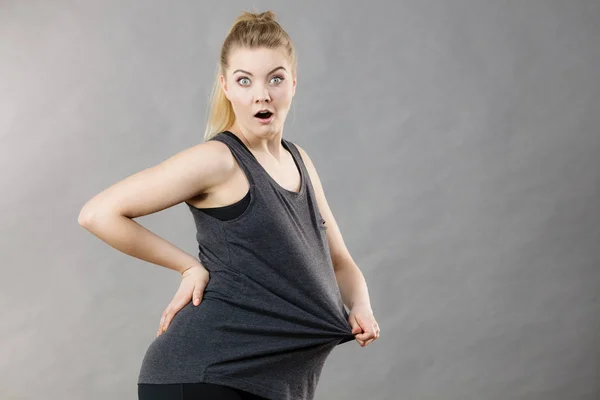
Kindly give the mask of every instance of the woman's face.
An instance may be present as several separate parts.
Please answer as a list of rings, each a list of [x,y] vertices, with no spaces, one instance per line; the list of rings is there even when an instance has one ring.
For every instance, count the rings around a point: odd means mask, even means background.
[[[237,48],[230,53],[229,60],[229,67],[224,78],[221,74],[220,80],[224,93],[231,103],[236,116],[236,122],[244,131],[254,133],[260,136],[274,134],[281,132],[295,92],[296,82],[296,75],[292,76],[291,66],[285,55],[283,48],[274,49],[260,48],[253,49]],[[261,119],[255,116],[257,112],[266,109],[273,113],[269,119]]]

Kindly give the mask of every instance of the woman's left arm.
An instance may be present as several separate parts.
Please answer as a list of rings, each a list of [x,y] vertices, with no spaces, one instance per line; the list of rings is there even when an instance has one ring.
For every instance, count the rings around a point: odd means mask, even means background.
[[[309,174],[321,216],[326,222],[326,235],[336,278],[344,304],[350,309],[349,322],[353,328],[352,332],[356,334],[356,339],[363,347],[379,337],[379,327],[373,316],[367,285],[364,276],[352,258],[346,246],[338,226],[326,199],[324,191],[314,164],[306,152],[296,144],[302,157]]]

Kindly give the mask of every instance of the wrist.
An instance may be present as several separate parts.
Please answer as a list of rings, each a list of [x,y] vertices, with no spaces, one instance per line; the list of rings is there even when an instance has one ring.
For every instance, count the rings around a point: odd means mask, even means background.
[[[192,264],[183,268],[179,271],[182,276],[187,272],[191,270],[192,268],[197,267],[203,267],[202,265],[198,263],[193,263],[195,264]]]
[[[351,305],[350,309],[365,309],[371,312],[372,314],[372,308],[369,302],[356,302]]]

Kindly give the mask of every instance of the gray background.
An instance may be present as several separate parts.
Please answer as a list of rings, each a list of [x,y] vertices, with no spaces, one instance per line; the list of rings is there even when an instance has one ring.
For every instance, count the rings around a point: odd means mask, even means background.
[[[375,2],[225,2],[121,0],[103,1],[0,1],[0,213],[1,250],[0,399],[136,399],[136,378],[143,354],[155,335],[161,314],[179,286],[179,274],[118,252],[77,225],[78,212],[89,198],[115,182],[202,141],[209,92],[212,85],[219,48],[231,23],[242,10],[273,10],[295,42],[299,53],[298,89],[283,136],[303,146],[315,161],[331,206],[352,255],[366,277],[382,337],[364,349],[354,341],[335,349],[324,368],[316,399],[483,399],[600,399],[600,271],[600,155],[600,1],[525,1],[427,0]],[[191,254],[197,254],[193,218],[183,204],[137,221]]]

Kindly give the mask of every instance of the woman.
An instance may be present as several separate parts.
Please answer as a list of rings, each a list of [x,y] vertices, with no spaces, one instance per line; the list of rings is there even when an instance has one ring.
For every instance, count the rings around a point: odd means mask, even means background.
[[[214,89],[205,142],[185,150],[156,166],[137,173],[105,190],[87,203],[81,212],[80,223],[99,238],[126,254],[178,271],[183,275],[180,288],[162,315],[157,336],[144,355],[138,380],[138,399],[268,399],[289,400],[312,399],[326,358],[335,346],[354,339],[363,347],[379,337],[379,327],[374,318],[364,277],[349,254],[327,202],[314,165],[304,149],[282,138],[283,127],[296,87],[296,53],[288,35],[275,20],[273,12],[257,14],[245,12],[235,22],[222,46],[219,71]],[[148,231],[131,219],[168,208],[185,201],[195,219],[199,252],[197,259]]]

